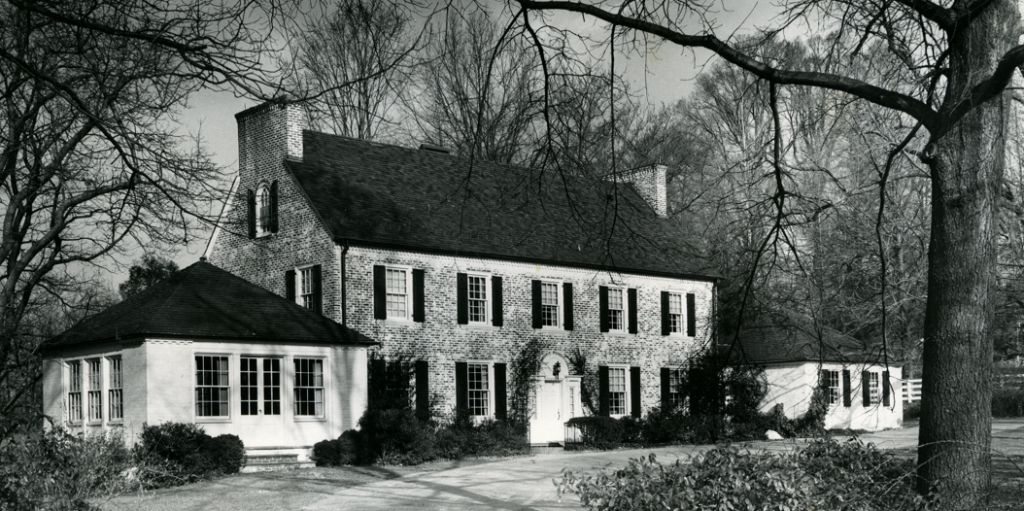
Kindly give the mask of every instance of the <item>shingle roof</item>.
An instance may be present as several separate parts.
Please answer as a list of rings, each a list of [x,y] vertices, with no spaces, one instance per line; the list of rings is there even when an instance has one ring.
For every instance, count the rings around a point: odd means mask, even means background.
[[[285,162],[336,240],[359,244],[372,244],[477,256],[515,259],[706,278],[711,274],[680,250],[679,234],[671,220],[660,218],[631,185],[565,175],[460,158],[439,152],[403,148],[307,131],[303,132],[303,160]]]
[[[220,338],[231,340],[264,340],[319,343],[372,344],[372,340],[327,318],[244,280],[207,262],[197,262],[143,291],[83,321],[47,342],[46,349],[142,337],[158,337],[205,339]]]
[[[880,345],[867,344],[830,327],[818,324],[808,317],[796,314],[769,315],[742,327],[738,337],[733,334],[724,334],[720,340],[722,347],[727,349],[735,340],[739,343],[731,348],[730,353],[732,361],[757,365],[794,362],[879,363],[886,362]],[[890,352],[888,363],[899,364]]]

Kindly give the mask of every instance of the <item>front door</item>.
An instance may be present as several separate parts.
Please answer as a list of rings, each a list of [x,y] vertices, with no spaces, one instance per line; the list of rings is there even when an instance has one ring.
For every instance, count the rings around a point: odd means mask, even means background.
[[[537,444],[544,443],[563,443],[565,436],[565,422],[579,414],[579,379],[572,377],[559,379],[545,378],[537,382],[536,399],[537,406],[535,415],[531,421],[531,443]]]
[[[239,423],[244,430],[247,446],[263,447],[280,445],[282,436],[284,432],[281,394],[282,372],[282,358],[240,357],[240,376]]]

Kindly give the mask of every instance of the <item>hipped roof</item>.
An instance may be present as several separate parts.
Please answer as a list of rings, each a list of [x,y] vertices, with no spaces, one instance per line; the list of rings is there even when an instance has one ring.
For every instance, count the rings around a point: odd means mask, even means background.
[[[738,336],[734,333],[724,333],[719,341],[721,349],[728,351],[732,362],[759,365],[798,362],[817,362],[873,364],[903,365],[889,353],[887,361],[881,343],[865,343],[835,329],[816,322],[811,318],[800,314],[765,314],[749,324],[742,325]]]

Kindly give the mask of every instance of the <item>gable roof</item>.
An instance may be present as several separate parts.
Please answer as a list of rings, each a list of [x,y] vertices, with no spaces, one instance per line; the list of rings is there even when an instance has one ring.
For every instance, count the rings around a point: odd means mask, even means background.
[[[201,339],[253,340],[358,344],[373,344],[372,340],[336,322],[266,290],[209,263],[200,261],[181,270],[166,279],[103,311],[87,318],[44,344],[44,350],[142,337],[159,337]]]
[[[724,335],[720,341],[722,349],[728,349],[735,340],[737,344],[729,351],[733,362],[760,365],[795,362],[819,362],[884,364],[886,360],[880,344],[873,345],[862,342],[833,328],[819,324],[807,316],[796,314],[767,314],[750,324],[742,327],[738,337],[733,333]],[[888,358],[889,365],[900,365],[891,352]]]
[[[680,251],[679,232],[670,219],[660,218],[631,185],[465,159],[435,151],[417,150],[313,132],[303,131],[303,161],[286,160],[286,165],[337,242],[488,257],[708,279],[712,278],[696,259]]]

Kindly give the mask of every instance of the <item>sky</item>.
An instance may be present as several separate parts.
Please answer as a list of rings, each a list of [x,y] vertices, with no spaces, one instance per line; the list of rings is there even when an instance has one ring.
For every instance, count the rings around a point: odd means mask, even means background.
[[[651,48],[645,57],[633,54],[617,55],[617,65],[630,82],[634,90],[642,93],[649,105],[656,107],[673,103],[685,97],[692,89],[694,81],[702,69],[715,62],[711,52],[686,50],[670,44],[664,44],[657,48]],[[235,97],[231,92],[204,91],[192,97],[189,104],[180,115],[183,130],[203,137],[215,163],[233,173],[237,171],[238,144],[234,114],[255,105],[255,100]],[[721,39],[753,33],[754,29],[770,23],[777,8],[773,2],[744,0],[738,1],[719,0],[716,5],[714,17],[720,28],[715,32]],[[599,37],[607,30],[602,25],[573,14],[562,14],[551,19],[554,24]],[[181,268],[200,260],[206,246],[209,235],[184,248],[174,258]],[[114,274],[111,279],[114,284],[125,279],[125,274]],[[216,205],[214,211],[221,209]]]

